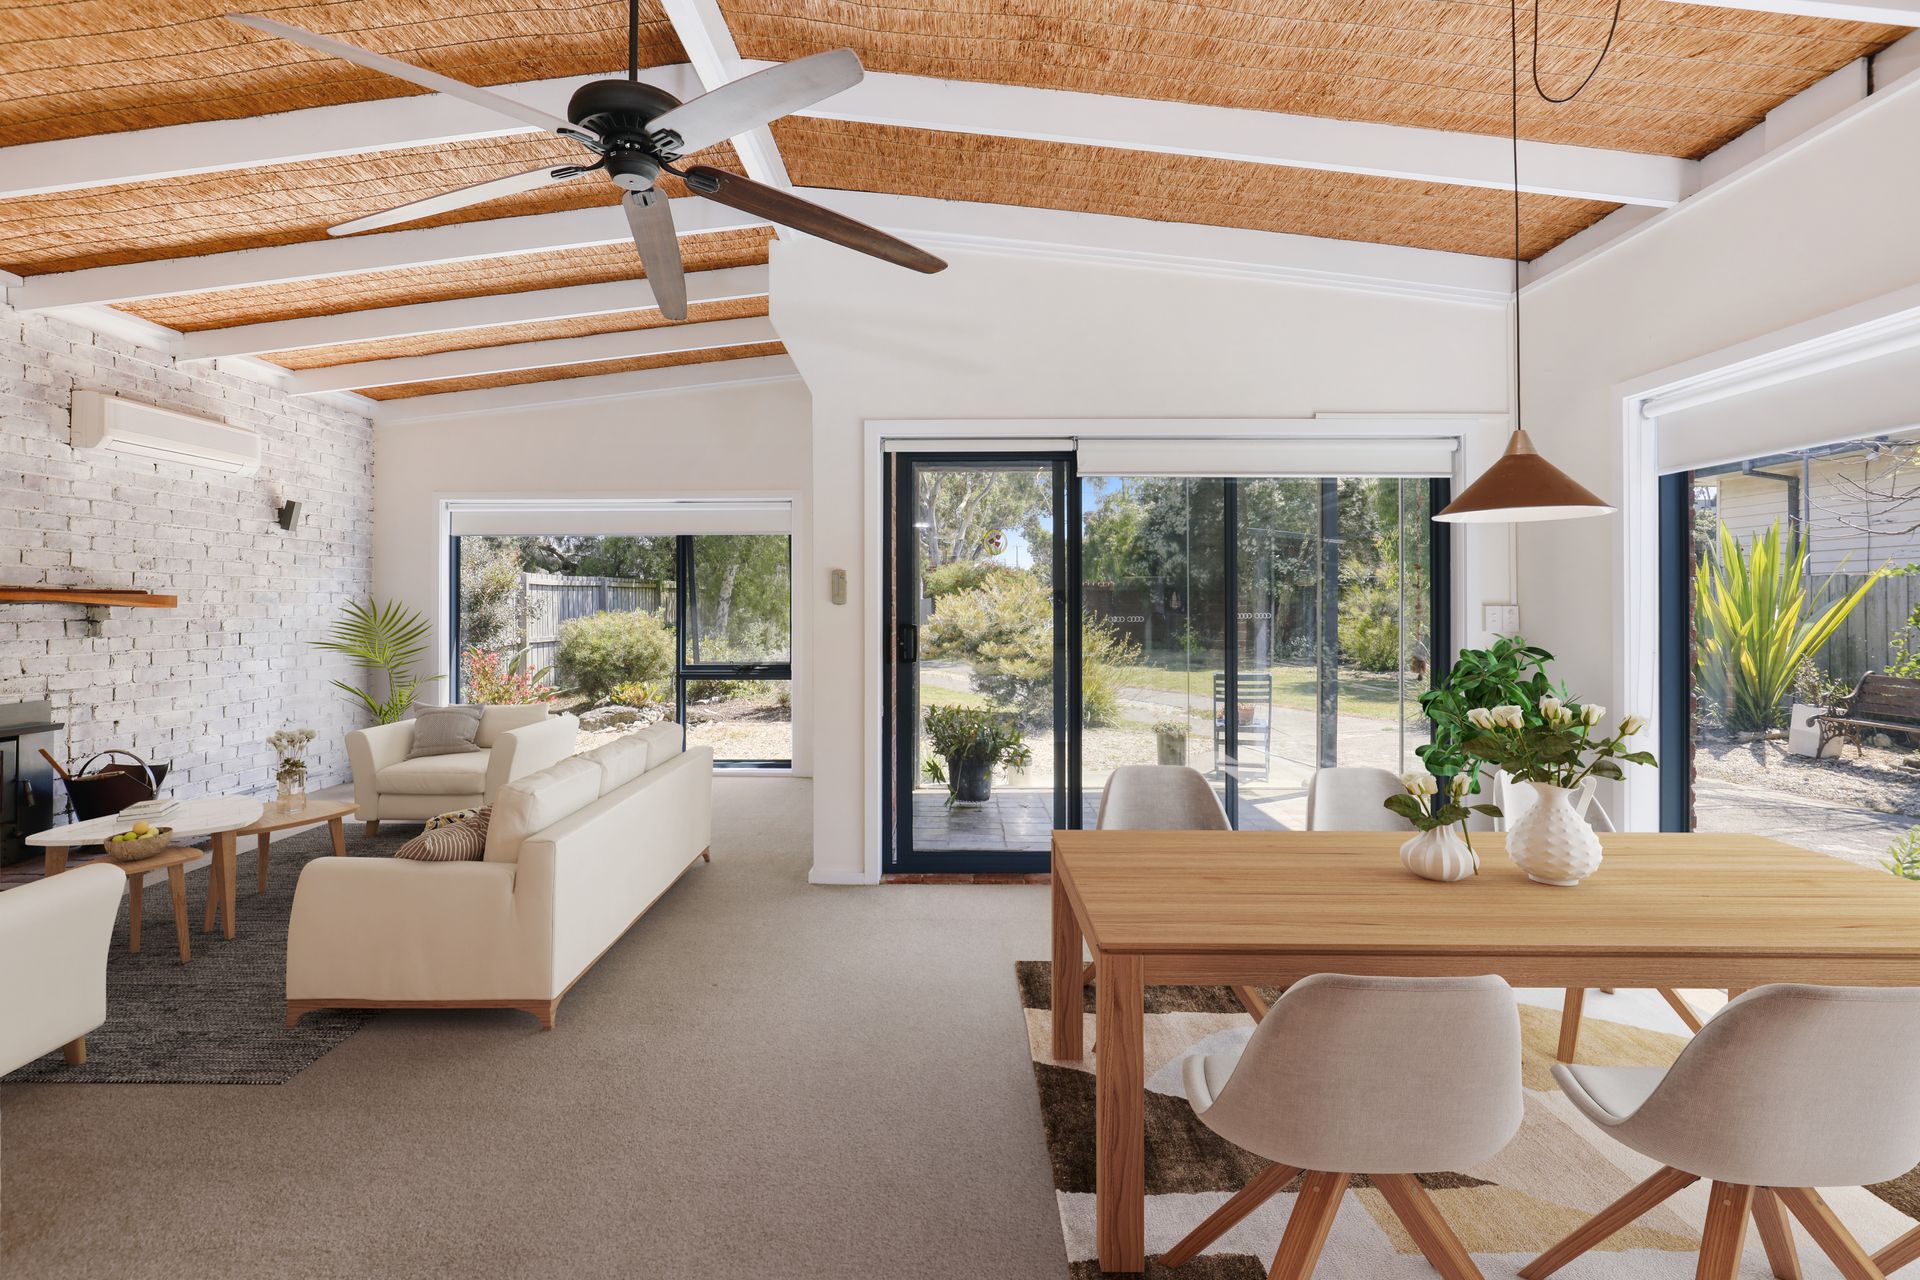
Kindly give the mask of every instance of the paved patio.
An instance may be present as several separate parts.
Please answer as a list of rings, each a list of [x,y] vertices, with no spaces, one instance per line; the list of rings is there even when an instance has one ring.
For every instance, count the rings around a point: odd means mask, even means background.
[[[921,853],[997,851],[1043,852],[1049,849],[1053,822],[1051,789],[1022,789],[996,786],[988,802],[978,805],[947,805],[944,788],[916,790],[913,798],[914,848]],[[1296,830],[1304,826],[1305,789],[1261,786],[1244,789],[1241,801],[1241,828],[1247,830]],[[1083,826],[1091,829],[1096,823],[1099,799],[1097,791],[1084,797]]]

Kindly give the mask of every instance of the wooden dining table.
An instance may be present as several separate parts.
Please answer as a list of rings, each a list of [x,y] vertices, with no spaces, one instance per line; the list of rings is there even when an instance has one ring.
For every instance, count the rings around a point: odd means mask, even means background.
[[[1481,874],[1453,885],[1429,882],[1408,874],[1397,857],[1404,836],[1392,833],[1056,831],[1052,843],[1052,1058],[1072,1062],[1084,1057],[1082,941],[1094,955],[1097,1248],[1102,1271],[1128,1273],[1144,1270],[1144,987],[1197,983],[1248,988],[1283,986],[1313,973],[1416,976],[1498,974],[1516,987],[1747,988],[1773,982],[1920,986],[1920,884],[1757,836],[1706,834],[1603,834],[1604,862],[1594,877],[1571,889],[1533,883],[1503,855],[1498,836],[1483,837]]]

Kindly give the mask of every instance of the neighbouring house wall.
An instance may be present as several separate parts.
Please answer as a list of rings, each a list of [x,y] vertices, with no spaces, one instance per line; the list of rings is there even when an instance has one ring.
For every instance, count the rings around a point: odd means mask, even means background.
[[[1503,309],[1212,274],[949,251],[950,269],[933,277],[907,273],[801,237],[777,241],[773,249],[773,318],[813,397],[814,574],[803,580],[815,595],[814,880],[857,883],[877,873],[866,861],[867,826],[879,811],[879,780],[864,754],[867,674],[880,657],[879,635],[870,635],[863,599],[880,588],[866,575],[865,533],[879,513],[866,510],[864,423],[884,419],[1308,417],[1325,412],[1500,414],[1506,403],[1505,315]],[[850,575],[847,606],[826,604],[826,574],[839,567]]]
[[[348,777],[343,735],[361,719],[330,679],[359,680],[346,661],[311,648],[344,602],[368,595],[371,567],[372,431],[367,419],[203,367],[175,367],[169,357],[61,321],[0,311],[0,583],[135,587],[179,595],[178,609],[113,609],[100,637],[90,637],[79,606],[0,604],[0,701],[50,698],[66,728],[66,753],[74,760],[117,746],[172,765],[169,787],[174,796],[260,791],[273,785],[269,732],[289,724],[315,727],[310,785],[326,785]],[[107,391],[254,430],[264,439],[264,460],[257,474],[240,477],[71,448],[69,413],[75,387]],[[301,524],[289,533],[275,523],[274,498],[281,495],[304,504]]]
[[[793,549],[796,648],[793,690],[796,772],[805,772],[805,729],[811,704],[804,631],[809,577],[807,505],[812,484],[810,406],[805,384],[789,381],[664,393],[384,426],[377,431],[378,481],[375,494],[374,586],[380,598],[396,597],[445,626],[446,602],[442,589],[443,544],[438,521],[439,499],[458,496],[619,496],[637,498],[797,495]],[[450,640],[439,629],[434,655],[444,665]]]
[[[1585,263],[1529,288],[1524,301],[1526,414],[1529,433],[1545,455],[1604,497],[1618,499],[1623,481],[1622,384],[1920,282],[1920,238],[1913,234],[1920,194],[1920,167],[1910,162],[1920,130],[1920,94],[1910,82],[1885,91],[1861,111],[1774,157],[1739,181],[1701,193]],[[1625,693],[1625,638],[1629,626],[1646,623],[1650,601],[1625,598],[1622,520],[1617,516],[1532,526],[1519,545],[1519,573],[1529,637],[1558,654],[1562,671],[1579,694],[1618,707]],[[1833,438],[1810,421],[1809,440]],[[1740,456],[1740,441],[1730,441],[1727,456]]]
[[[1870,465],[1862,454],[1813,460],[1805,470],[1811,481],[1806,535],[1808,575],[1817,579],[1833,573],[1863,574],[1888,565],[1899,566],[1920,561],[1920,528],[1908,529],[1917,519],[1887,502],[1864,499],[1860,486],[1870,484],[1877,490],[1908,489],[1912,482],[1887,480],[1887,464]],[[1790,526],[1785,483],[1740,473],[1703,478],[1699,483],[1719,488],[1719,518],[1743,543],[1763,534],[1775,521],[1780,523],[1784,537]],[[1775,473],[1801,475],[1801,465],[1789,462],[1766,468]]]

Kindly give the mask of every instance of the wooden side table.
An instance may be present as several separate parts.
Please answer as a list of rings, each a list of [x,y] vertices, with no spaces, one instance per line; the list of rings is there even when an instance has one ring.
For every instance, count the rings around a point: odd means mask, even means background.
[[[144,880],[149,872],[165,870],[168,876],[180,961],[184,964],[191,960],[190,940],[191,928],[185,889],[185,865],[199,857],[199,850],[191,846],[174,846],[154,855],[133,862],[121,863],[108,858],[100,861],[118,868],[126,874],[130,887],[129,922],[129,951],[137,954],[141,948]]]
[[[334,856],[346,856],[344,820],[358,811],[353,801],[321,800],[309,799],[300,809],[283,810],[278,801],[267,803],[259,820],[236,832],[236,836],[255,835],[258,860],[258,890],[264,893],[268,884],[271,833],[293,828],[325,823],[328,827]]]

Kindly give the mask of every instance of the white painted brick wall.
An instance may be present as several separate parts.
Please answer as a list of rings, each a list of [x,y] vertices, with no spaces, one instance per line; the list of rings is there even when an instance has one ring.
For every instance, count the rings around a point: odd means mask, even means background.
[[[276,728],[302,724],[318,729],[310,787],[349,778],[343,735],[363,719],[329,680],[363,681],[344,660],[311,647],[344,602],[368,597],[371,588],[372,426],[365,418],[201,366],[175,367],[169,357],[65,322],[0,308],[0,583],[137,587],[180,596],[177,610],[112,609],[101,638],[90,638],[80,607],[0,603],[0,703],[49,697],[67,728],[67,754],[74,760],[117,746],[170,765],[173,795],[271,791],[273,757],[263,739]],[[243,478],[71,448],[70,395],[75,386],[113,392],[255,430],[264,438],[264,460],[257,474]],[[290,533],[277,527],[273,505],[280,495],[303,502],[302,522]]]

